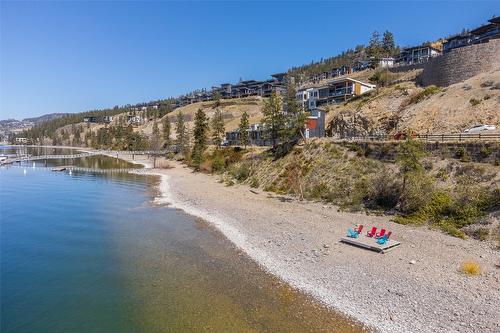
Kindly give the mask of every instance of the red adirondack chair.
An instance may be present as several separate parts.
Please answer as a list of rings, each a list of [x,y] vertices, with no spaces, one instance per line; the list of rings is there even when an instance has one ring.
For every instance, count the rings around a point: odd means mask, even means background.
[[[374,226],[373,225],[372,229],[367,232],[367,236],[369,237],[373,237],[376,233],[377,228]]]
[[[353,230],[359,234],[360,234],[363,228],[363,225],[359,224],[361,225],[357,225],[359,226],[353,228]]]
[[[392,233],[392,231],[390,231],[385,235],[387,236],[385,236],[388,241]]]
[[[383,227],[378,234],[377,232],[376,234],[376,238],[380,238],[384,236],[385,235],[385,231],[386,231]]]

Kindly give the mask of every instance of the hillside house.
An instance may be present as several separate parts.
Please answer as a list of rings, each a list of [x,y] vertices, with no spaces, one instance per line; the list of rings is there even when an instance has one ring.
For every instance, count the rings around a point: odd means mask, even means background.
[[[98,123],[98,118],[93,116],[86,116],[88,117],[84,117],[83,120],[86,123]]]
[[[340,79],[333,80],[321,86],[305,88],[299,89],[296,96],[303,99],[298,100],[303,104],[307,106],[307,109],[312,110],[324,105],[342,102],[347,100],[353,97],[364,93],[374,89],[376,86],[372,84],[366,83],[350,78],[338,78]],[[307,103],[305,103],[304,97],[307,97]]]
[[[142,117],[135,115],[128,115],[127,118],[127,123],[130,125],[139,125],[143,123],[144,122]]]
[[[403,49],[396,59],[396,63],[404,65],[416,64],[426,62],[430,59],[437,56],[441,55],[441,51],[437,48],[430,45],[421,45],[419,46],[411,47]]]
[[[268,146],[272,145],[272,140],[266,140],[265,136],[265,132],[264,128],[262,124],[253,124],[248,127],[249,139],[249,145],[264,146]],[[226,132],[226,140],[229,145],[241,145],[241,138],[240,129],[233,130],[235,131]]]
[[[104,123],[108,123],[108,124],[112,122],[114,117],[112,116],[103,116],[102,118],[102,122]]]
[[[306,139],[316,137],[325,137],[325,112],[319,109],[315,109],[311,111],[311,115],[307,117],[304,130],[304,136]]]
[[[454,49],[474,44],[485,43],[492,39],[500,38],[500,17],[496,17],[488,20],[489,23],[479,27],[469,32],[451,37],[443,44],[443,53],[446,53]]]

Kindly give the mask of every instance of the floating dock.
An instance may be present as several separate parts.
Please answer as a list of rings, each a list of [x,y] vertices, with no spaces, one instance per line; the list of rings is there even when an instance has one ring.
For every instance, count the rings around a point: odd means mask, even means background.
[[[371,250],[377,252],[381,253],[385,253],[392,250],[401,244],[400,242],[393,240],[389,240],[384,244],[378,244],[375,238],[367,237],[363,235],[360,235],[359,238],[353,238],[345,236],[346,237],[341,237],[341,242],[347,243],[356,246]]]

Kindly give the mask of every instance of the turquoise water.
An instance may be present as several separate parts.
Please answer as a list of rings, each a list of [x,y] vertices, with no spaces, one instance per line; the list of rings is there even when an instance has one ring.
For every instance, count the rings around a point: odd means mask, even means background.
[[[0,171],[0,250],[1,332],[293,332],[315,331],[334,332],[359,332],[359,327],[318,305],[269,276],[205,222],[168,207],[158,207],[151,203],[156,193],[157,178],[130,174],[103,174],[52,172],[44,168],[2,167]]]

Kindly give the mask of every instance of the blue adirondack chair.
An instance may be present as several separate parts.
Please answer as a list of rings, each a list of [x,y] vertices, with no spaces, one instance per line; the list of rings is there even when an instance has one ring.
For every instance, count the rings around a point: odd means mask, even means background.
[[[360,233],[355,232],[353,229],[349,228],[348,231],[348,232],[347,236],[353,238],[358,238],[359,234]]]

